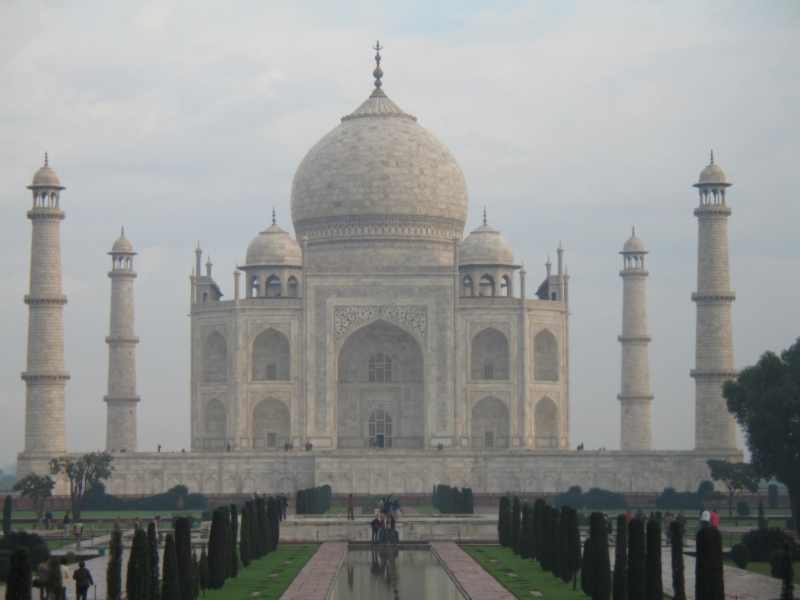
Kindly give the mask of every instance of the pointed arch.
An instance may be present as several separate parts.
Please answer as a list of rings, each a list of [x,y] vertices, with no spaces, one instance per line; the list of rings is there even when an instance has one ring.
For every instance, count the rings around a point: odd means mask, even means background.
[[[462,287],[462,296],[466,297],[470,297],[474,295],[473,284],[472,278],[468,275],[463,278]]]
[[[216,331],[212,331],[203,341],[202,352],[202,379],[204,383],[218,383],[227,381],[227,342],[223,335]]]
[[[266,297],[280,297],[282,294],[282,288],[280,279],[276,275],[271,275],[266,282]]]
[[[485,297],[490,296],[495,296],[495,282],[493,278],[488,274],[484,274],[479,281],[479,296]]]
[[[283,402],[271,397],[260,401],[253,410],[252,427],[253,447],[259,449],[278,448],[290,441],[291,433],[291,422],[289,409]]]
[[[534,425],[536,440],[536,447],[553,448],[558,448],[558,433],[559,429],[558,408],[553,400],[546,396],[537,402],[534,412]]]
[[[510,424],[508,407],[503,401],[493,396],[488,396],[476,403],[472,410],[471,421],[471,434],[472,438],[471,445],[475,448],[488,448],[492,447],[503,448],[509,447]]]
[[[224,448],[226,444],[227,432],[227,411],[223,403],[218,398],[212,398],[203,407],[202,413],[203,419],[203,426],[204,448]]]
[[[287,293],[289,297],[299,297],[299,287],[297,278],[294,276],[290,276],[288,280],[287,287]]]
[[[483,330],[474,336],[471,345],[471,380],[485,380],[490,379],[509,380],[509,342],[505,335],[495,328],[490,327]]]
[[[534,337],[534,379],[542,381],[559,381],[559,376],[558,342],[554,334],[545,328]]]
[[[513,292],[512,281],[508,275],[503,275],[501,282],[501,296],[505,297],[509,297],[513,296]]]
[[[252,362],[252,381],[285,381],[290,379],[291,373],[291,361],[290,344],[287,336],[273,328],[268,328],[259,334],[253,342],[251,358]]]

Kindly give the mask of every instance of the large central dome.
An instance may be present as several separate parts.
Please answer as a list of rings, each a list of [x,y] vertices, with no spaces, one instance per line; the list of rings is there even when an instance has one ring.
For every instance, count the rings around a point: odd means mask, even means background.
[[[365,102],[311,148],[296,171],[291,190],[291,210],[297,238],[308,237],[310,251],[315,246],[358,242],[380,241],[384,244],[402,240],[435,242],[452,245],[453,237],[461,238],[467,213],[467,191],[462,171],[450,151],[434,136],[417,123],[416,118],[404,112],[378,87]]]

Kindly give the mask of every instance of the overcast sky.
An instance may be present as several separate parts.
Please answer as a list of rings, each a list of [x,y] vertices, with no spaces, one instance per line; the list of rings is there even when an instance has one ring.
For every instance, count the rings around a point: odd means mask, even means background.
[[[800,244],[798,240],[800,167],[800,3],[794,2],[392,2],[0,2],[0,398],[0,465],[12,462],[23,446],[25,387],[19,376],[25,367],[30,236],[28,184],[47,150],[64,186],[62,240],[66,366],[72,377],[67,386],[67,436],[71,452],[103,448],[105,438],[109,288],[107,253],[123,225],[137,252],[136,327],[138,335],[139,449],[189,449],[189,279],[197,240],[211,254],[215,277],[227,297],[232,297],[232,274],[252,238],[269,224],[273,204],[281,226],[292,232],[288,200],[294,171],[308,149],[371,93],[375,38],[383,44],[384,91],[450,148],[464,171],[471,201],[467,231],[479,225],[484,204],[491,224],[507,236],[529,273],[529,296],[544,276],[544,263],[562,240],[571,279],[571,446],[618,448],[621,308],[620,250],[633,225],[649,251],[648,299],[654,448],[687,449],[694,444],[694,340],[697,232],[695,183],[711,149],[733,185],[727,199],[734,212],[729,222],[736,366],[752,365],[764,351],[786,349],[800,334]]]

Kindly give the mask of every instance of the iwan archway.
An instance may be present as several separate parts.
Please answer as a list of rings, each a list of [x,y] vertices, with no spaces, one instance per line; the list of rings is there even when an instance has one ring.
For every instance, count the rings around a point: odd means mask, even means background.
[[[340,348],[337,359],[338,369],[337,398],[336,403],[338,448],[369,448],[377,445],[386,448],[424,448],[425,416],[424,362],[422,347],[414,335],[389,322],[378,319],[353,332]]]

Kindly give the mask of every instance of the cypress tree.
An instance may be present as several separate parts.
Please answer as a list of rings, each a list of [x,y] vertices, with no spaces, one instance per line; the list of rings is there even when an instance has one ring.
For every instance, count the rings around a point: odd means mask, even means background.
[[[193,597],[195,585],[191,554],[191,526],[189,518],[181,517],[176,520],[174,538],[180,594],[180,600],[193,600]]]
[[[645,596],[647,600],[663,600],[662,570],[661,555],[661,528],[659,523],[656,519],[652,519],[647,522],[646,529],[646,571]]]
[[[229,531],[229,523],[225,513],[220,507],[215,510],[213,514],[208,544],[208,566],[209,574],[208,589],[222,589],[227,575],[227,570],[229,566],[229,561],[227,560],[228,548],[226,531]]]
[[[681,524],[676,520],[670,524],[671,540],[671,559],[673,590],[673,600],[687,600],[685,589],[685,581],[683,551],[683,534]]]
[[[20,547],[12,551],[9,558],[9,568],[6,583],[5,600],[31,600],[31,576],[32,568],[30,554],[27,547]]]
[[[208,558],[205,545],[202,545],[201,554],[198,569],[198,580],[199,586],[203,593],[204,598],[205,596],[205,592],[209,585],[209,571]]]
[[[540,550],[541,544],[542,518],[543,508],[546,504],[544,499],[539,498],[534,502],[533,517],[533,558],[541,563],[541,555]]]
[[[717,527],[707,527],[699,530],[697,537],[696,575],[695,597],[699,600],[725,600],[724,587],[722,541],[721,534]]]
[[[516,555],[520,555],[521,527],[521,505],[518,497],[514,495],[512,503],[511,535],[511,545],[513,553]]]
[[[609,551],[607,529],[603,512],[593,512],[590,516],[590,536],[592,540],[591,564],[592,578],[592,600],[609,600],[611,592],[611,580]]]
[[[149,553],[147,535],[144,529],[139,529],[134,535],[127,568],[126,585],[127,600],[150,600],[150,576]]]
[[[613,600],[626,600],[627,596],[627,577],[628,573],[627,544],[627,535],[628,529],[626,515],[620,514],[617,519],[617,534],[615,550],[615,562],[613,578],[613,585],[612,596]]]
[[[586,596],[592,596],[592,573],[590,564],[592,551],[591,544],[591,538],[587,537],[583,545],[583,551],[581,569],[581,588]]]
[[[570,512],[569,525],[569,560],[573,574],[573,590],[575,590],[577,585],[577,574],[582,565],[582,547],[580,533],[579,519],[577,510],[573,508]]]
[[[558,508],[554,507],[550,510],[551,520],[551,524],[549,532],[550,536],[550,566],[553,576],[560,577],[560,512]]]
[[[498,525],[498,536],[500,545],[504,548],[509,547],[510,542],[506,532],[511,528],[506,526],[506,522],[510,517],[510,500],[507,495],[500,498],[499,506]],[[435,491],[433,495],[437,495]]]
[[[160,576],[158,545],[155,523],[150,520],[147,530],[148,548],[150,568],[150,600],[159,600],[160,596],[159,582]]]
[[[532,557],[531,550],[531,538],[530,534],[532,514],[531,513],[531,508],[527,502],[524,502],[522,508],[521,536],[520,553],[520,557],[524,559],[528,559]]]
[[[270,524],[267,517],[266,506],[266,501],[262,498],[258,498],[256,504],[258,524],[259,534],[259,543],[261,550],[261,556],[267,556],[271,550],[271,539]]]
[[[237,539],[239,526],[238,519],[238,511],[235,504],[231,504],[230,522],[231,552],[231,567],[230,576],[234,578],[238,575],[239,564],[238,541]]]
[[[108,600],[120,600],[122,589],[122,558],[123,552],[122,533],[117,531],[112,531],[109,547],[109,560],[107,564],[106,577],[106,594]]]
[[[3,517],[2,524],[3,532],[4,536],[9,536],[11,532],[12,528],[12,501],[10,495],[6,495],[4,502],[3,511]]]
[[[62,577],[60,559],[57,557],[52,557],[48,560],[47,567],[47,589],[51,598],[58,599],[63,597]]]
[[[251,557],[253,561],[261,558],[261,553],[259,539],[259,531],[254,502],[248,501],[245,506],[246,511],[248,514],[248,522],[250,529],[250,541]]]
[[[551,570],[551,552],[550,548],[551,542],[551,538],[550,531],[552,523],[551,507],[546,504],[542,507],[541,518],[540,542],[539,553],[539,562],[543,571],[548,572]]]
[[[194,586],[193,591],[193,600],[198,600],[200,592],[199,577],[199,563],[197,554],[195,549],[192,552],[192,569]]]
[[[793,581],[794,575],[794,571],[792,561],[792,548],[788,540],[784,542],[781,556],[782,560],[781,568],[782,584],[782,588],[780,600],[792,600],[794,597],[794,585]]]
[[[279,541],[279,534],[280,510],[277,499],[274,497],[269,497],[267,504],[267,514],[270,527],[271,539],[270,551],[276,551]]]
[[[572,562],[570,560],[570,520],[572,509],[566,505],[561,508],[559,523],[559,575],[566,584],[573,579],[574,573]]]
[[[249,520],[249,511],[247,507],[242,511],[240,545],[240,554],[243,567],[249,567],[252,561],[251,530]]]
[[[161,596],[161,600],[181,600],[182,597],[180,584],[181,584],[175,537],[171,534],[167,534],[163,554],[163,568],[162,573]]]
[[[646,551],[645,529],[644,522],[640,519],[632,519],[628,524],[628,573],[627,600],[645,600],[645,587],[646,577],[645,573]]]
[[[463,512],[467,514],[474,514],[474,503],[473,490],[470,488],[464,488],[462,493],[463,495]]]

